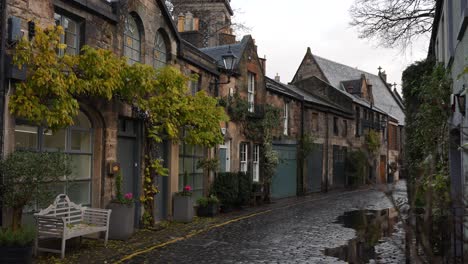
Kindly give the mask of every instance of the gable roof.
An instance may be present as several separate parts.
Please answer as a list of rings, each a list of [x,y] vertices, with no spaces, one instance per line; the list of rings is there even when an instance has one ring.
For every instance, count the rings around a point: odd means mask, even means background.
[[[237,58],[236,64],[234,66],[234,70],[235,68],[236,70],[239,65],[240,59],[246,48],[248,43],[252,38],[249,34],[243,37],[243,38],[240,42],[233,44],[217,46],[199,49],[203,52],[211,57],[216,61],[218,62],[218,66],[223,69],[225,68],[222,61],[222,56],[224,55],[230,50]]]
[[[402,107],[399,103],[393,91],[389,88],[387,83],[382,80],[380,76],[375,75],[349,66],[339,63],[314,55],[312,55],[330,84],[337,89],[349,94],[342,86],[342,81],[360,79],[363,73],[373,86],[372,93],[373,93],[374,105],[379,109],[398,120],[399,124],[404,125],[405,123],[405,115]],[[361,104],[365,102],[364,100],[358,100]],[[354,98],[358,99],[357,97],[353,96]]]

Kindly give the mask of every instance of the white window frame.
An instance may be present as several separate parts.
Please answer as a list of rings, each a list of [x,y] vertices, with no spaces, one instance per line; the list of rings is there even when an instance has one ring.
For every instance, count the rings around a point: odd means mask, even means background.
[[[248,72],[248,108],[249,112],[254,112],[255,106],[255,84],[255,74]]]
[[[259,177],[259,166],[260,154],[259,156],[260,150],[260,145],[254,145],[253,152],[253,171],[252,175],[253,179],[252,178],[253,182],[259,182],[260,178]]]
[[[241,143],[240,146],[240,158],[239,156],[240,162],[240,171],[243,172],[247,173],[248,169],[248,147],[247,143]]]
[[[283,134],[287,136],[288,135],[288,131],[289,115],[289,103],[285,102],[283,112]]]

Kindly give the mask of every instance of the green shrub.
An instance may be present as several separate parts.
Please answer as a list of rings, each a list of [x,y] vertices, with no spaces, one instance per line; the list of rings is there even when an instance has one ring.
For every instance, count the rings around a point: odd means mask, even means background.
[[[68,175],[71,175],[71,156],[62,153],[52,152],[53,153],[43,152],[17,151],[8,155],[5,159],[0,161],[0,173],[4,178],[3,184],[0,184],[0,197],[5,207],[13,209],[13,215],[11,228],[14,230],[19,229],[21,221],[23,208],[28,205],[32,205],[33,202],[44,204],[50,203],[53,196],[57,194],[53,184],[65,178],[69,179]]]
[[[35,231],[33,228],[29,227],[24,227],[14,231],[11,229],[0,229],[0,246],[26,246],[31,245],[35,237]]]
[[[252,187],[252,178],[250,173],[240,172],[238,174],[238,194],[237,205],[246,205],[249,203]]]
[[[211,204],[219,204],[220,202],[218,198],[214,195],[212,194],[208,197],[201,197],[197,199],[197,204],[201,207],[205,207]]]
[[[216,176],[211,190],[211,194],[217,196],[223,205],[227,206],[231,206],[235,205],[238,199],[238,190],[239,186],[238,181],[238,173],[225,172],[227,173],[220,173]]]
[[[355,150],[348,153],[346,157],[346,168],[345,172],[347,175],[349,185],[356,185],[363,184],[367,173],[367,155],[361,150]]]

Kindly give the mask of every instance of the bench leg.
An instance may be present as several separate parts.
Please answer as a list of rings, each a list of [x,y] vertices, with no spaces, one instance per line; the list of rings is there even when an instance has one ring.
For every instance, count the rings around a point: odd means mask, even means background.
[[[39,240],[38,236],[40,235],[36,234],[35,242],[34,244],[34,248],[33,252],[34,256],[37,256],[38,242],[38,238]]]
[[[105,246],[107,246],[108,238],[108,231],[109,233],[108,229],[106,232],[105,230],[105,244],[104,242]]]
[[[61,258],[63,259],[65,257],[65,253],[66,241],[64,237],[62,238],[61,251]]]

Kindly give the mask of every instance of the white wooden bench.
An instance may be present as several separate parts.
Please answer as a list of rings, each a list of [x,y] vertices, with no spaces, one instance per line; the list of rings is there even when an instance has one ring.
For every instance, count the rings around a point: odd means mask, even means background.
[[[67,239],[100,232],[105,232],[105,245],[107,245],[109,225],[111,210],[107,209],[99,209],[83,207],[72,202],[69,199],[65,194],[60,194],[55,199],[54,203],[47,208],[40,211],[39,213],[35,214],[37,229],[37,233],[35,241],[35,248],[34,253],[37,254],[37,251],[43,251],[56,253],[60,253],[63,259],[65,255],[65,247]],[[39,247],[39,239],[56,238],[61,239],[61,250]]]

